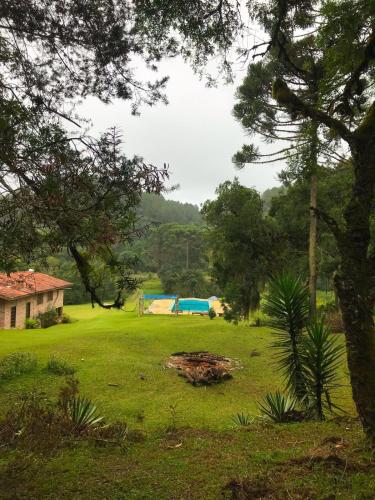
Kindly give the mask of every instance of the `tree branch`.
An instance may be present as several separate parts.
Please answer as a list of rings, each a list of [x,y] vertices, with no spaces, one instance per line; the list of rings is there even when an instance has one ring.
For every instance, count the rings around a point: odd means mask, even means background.
[[[284,106],[291,114],[296,113],[306,118],[311,118],[317,122],[325,125],[329,128],[335,130],[350,146],[353,142],[354,137],[352,132],[340,121],[331,116],[327,113],[321,110],[315,108],[298,97],[287,85],[282,79],[278,78],[274,81],[273,88],[273,96],[279,104]]]
[[[359,90],[360,88],[360,80],[361,76],[368,68],[371,60],[375,59],[375,31],[373,31],[365,47],[363,57],[361,61],[355,69],[351,74],[345,86],[343,93],[343,99],[346,103],[352,95],[353,91],[358,94],[363,93]]]
[[[310,206],[310,210],[312,211],[316,214],[317,218],[323,221],[328,227],[334,236],[336,240],[339,245],[342,243],[343,239],[343,234],[336,220],[332,217],[322,210],[318,208]]]

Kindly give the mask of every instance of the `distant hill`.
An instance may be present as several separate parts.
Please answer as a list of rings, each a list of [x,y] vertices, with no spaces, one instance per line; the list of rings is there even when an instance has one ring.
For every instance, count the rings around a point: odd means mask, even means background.
[[[139,208],[139,212],[145,220],[162,224],[168,223],[187,224],[202,224],[202,218],[198,206],[187,203],[182,203],[177,201],[165,199],[162,195],[149,194],[145,193],[142,198],[142,200]]]

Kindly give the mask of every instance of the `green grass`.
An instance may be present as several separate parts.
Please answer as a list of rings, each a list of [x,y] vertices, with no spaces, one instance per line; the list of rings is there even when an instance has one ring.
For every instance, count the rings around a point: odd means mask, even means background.
[[[259,415],[256,402],[267,392],[281,386],[270,348],[271,336],[267,329],[230,325],[218,318],[212,321],[205,317],[138,316],[131,303],[127,307],[130,312],[108,311],[86,305],[65,307],[65,311],[78,322],[55,326],[45,330],[0,331],[0,357],[18,351],[34,353],[39,359],[38,368],[31,373],[0,383],[0,413],[4,414],[12,402],[23,392],[36,387],[55,397],[62,382],[61,377],[48,373],[44,368],[51,354],[64,359],[77,368],[76,376],[80,381],[80,394],[95,401],[99,412],[110,421],[120,420],[128,422],[130,429],[143,429],[146,441],[130,444],[126,453],[114,447],[100,447],[79,443],[48,458],[3,449],[0,460],[0,498],[106,498],[215,499],[221,497],[223,486],[233,478],[257,478],[260,474],[262,483],[269,483],[274,490],[280,487],[281,495],[263,498],[330,498],[370,498],[375,486],[375,475],[372,471],[326,469],[321,465],[311,467],[289,463],[293,457],[310,456],[328,436],[342,437],[346,443],[343,452],[347,460],[361,463],[367,459],[358,422],[352,419],[319,423],[314,422],[288,425],[254,424],[245,429],[236,429],[231,418],[236,413]],[[171,353],[182,350],[207,350],[241,360],[242,369],[235,371],[233,379],[217,386],[194,388],[173,371],[164,367],[165,360]],[[339,403],[354,417],[354,410],[348,386],[343,386],[338,395]],[[171,405],[175,407],[174,419],[178,430],[167,432],[172,423]],[[147,291],[157,291],[158,283],[154,280],[147,284]],[[347,383],[346,366],[341,367],[343,381]],[[259,351],[260,356],[250,356],[253,350]]]

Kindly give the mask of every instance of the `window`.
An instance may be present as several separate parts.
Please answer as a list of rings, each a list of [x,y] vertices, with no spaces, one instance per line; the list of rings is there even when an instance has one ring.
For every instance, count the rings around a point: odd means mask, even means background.
[[[12,328],[16,327],[16,321],[17,307],[16,305],[11,307],[10,327]]]
[[[63,312],[63,308],[62,307],[58,307],[56,310],[59,318],[60,317],[61,317]]]
[[[37,305],[39,305],[43,304],[44,298],[44,294],[38,294],[37,297]]]
[[[52,301],[53,299],[53,291],[49,291],[47,295],[47,299],[48,301]]]
[[[32,303],[28,302],[26,304],[26,319],[29,319],[31,315],[31,304]]]

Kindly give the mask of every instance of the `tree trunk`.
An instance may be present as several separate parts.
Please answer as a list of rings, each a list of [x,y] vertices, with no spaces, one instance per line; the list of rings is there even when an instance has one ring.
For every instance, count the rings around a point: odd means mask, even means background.
[[[375,144],[371,148],[371,140],[370,147],[366,149],[359,141],[357,147],[352,150],[354,167],[355,179],[350,202],[344,211],[344,218],[347,226],[338,241],[341,258],[341,268],[334,278],[338,294],[343,318],[346,340],[348,361],[353,397],[362,425],[372,445],[375,445],[375,328],[373,315],[375,298],[375,262],[374,255],[370,255],[370,217],[374,197],[375,179],[375,166],[374,162],[375,154]]]
[[[335,280],[339,296],[346,338],[347,354],[353,396],[359,416],[365,432],[373,445],[375,445],[375,331],[373,315],[374,302],[369,298],[369,291],[363,290],[364,296],[360,294],[357,286],[351,279],[338,273]]]
[[[309,238],[309,282],[310,304],[310,317],[313,318],[316,316],[316,305],[317,283],[317,266],[316,259],[317,237],[317,217],[316,213],[317,203],[317,176],[315,173],[311,176],[310,195],[310,215]]]

